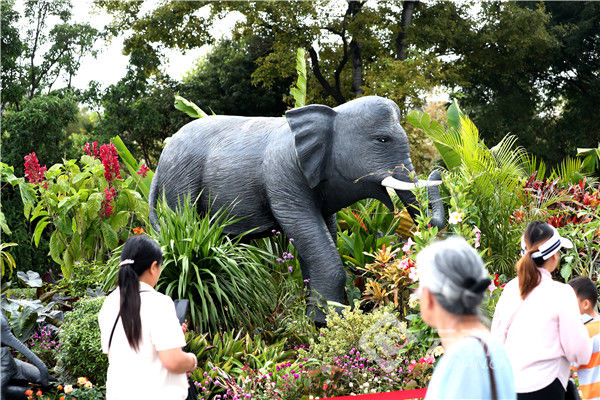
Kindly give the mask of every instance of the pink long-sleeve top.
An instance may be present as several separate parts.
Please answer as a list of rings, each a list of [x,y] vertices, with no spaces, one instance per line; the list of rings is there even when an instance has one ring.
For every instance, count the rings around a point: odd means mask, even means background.
[[[539,268],[542,278],[540,284],[536,287],[522,300],[520,296],[518,278],[511,280],[505,287],[496,307],[491,329],[493,335],[504,344],[515,375],[515,388],[517,393],[524,393],[536,391],[547,386],[558,377],[563,386],[566,387],[570,370],[570,363],[586,364],[592,355],[592,343],[582,322],[575,293],[570,286],[554,281],[547,270]]]

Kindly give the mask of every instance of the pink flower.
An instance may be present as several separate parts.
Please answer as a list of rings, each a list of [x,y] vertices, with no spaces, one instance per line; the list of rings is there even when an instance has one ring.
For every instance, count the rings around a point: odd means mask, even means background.
[[[143,178],[145,178],[149,169],[146,165],[147,164],[143,163],[140,168],[138,172],[136,173],[139,175]]]
[[[476,249],[480,247],[480,243],[481,231],[475,226],[473,230],[473,231],[475,235],[475,241],[474,248],[476,248]]]

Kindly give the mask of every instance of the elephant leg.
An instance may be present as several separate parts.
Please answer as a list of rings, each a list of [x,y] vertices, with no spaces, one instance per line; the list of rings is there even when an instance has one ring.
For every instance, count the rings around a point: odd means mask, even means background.
[[[329,231],[333,240],[337,248],[337,217],[335,213],[325,219],[326,224]]]
[[[273,213],[286,235],[294,238],[294,245],[301,261],[304,279],[309,279],[310,297],[307,302],[307,313],[315,322],[325,324],[325,314],[316,306],[324,300],[343,304],[346,275],[335,243],[330,230],[319,210],[312,206],[291,208],[289,204],[273,204]]]

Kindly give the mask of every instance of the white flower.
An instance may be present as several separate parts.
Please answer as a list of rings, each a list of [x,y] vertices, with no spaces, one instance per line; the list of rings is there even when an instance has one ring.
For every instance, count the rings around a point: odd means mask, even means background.
[[[461,212],[457,211],[450,213],[450,215],[448,221],[451,224],[457,224],[463,221],[465,214]]]
[[[353,382],[349,382],[349,387],[353,387]]]
[[[433,354],[436,358],[437,357],[441,356],[444,352],[444,350],[442,346],[438,346],[433,350]]]
[[[409,238],[407,242],[403,245],[402,250],[402,251],[406,253],[410,251],[411,247],[416,243],[411,239],[413,238]]]
[[[412,268],[409,273],[408,276],[412,281],[417,282],[419,279],[418,272],[417,268]]]
[[[414,308],[412,309],[416,308],[419,302],[419,297],[416,293],[412,293],[409,297],[409,301],[408,303],[409,307]]]
[[[422,233],[419,231],[417,231],[413,233],[413,237],[414,236],[421,238],[422,238]]]

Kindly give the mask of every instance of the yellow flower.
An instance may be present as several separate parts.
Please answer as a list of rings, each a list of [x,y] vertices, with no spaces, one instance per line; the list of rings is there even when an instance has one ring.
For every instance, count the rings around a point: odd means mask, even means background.
[[[93,385],[92,384],[90,381],[87,381],[84,385],[85,388],[90,389],[91,389]]]
[[[71,385],[65,385],[64,390],[65,393],[68,394],[72,392],[73,390],[73,386]]]

